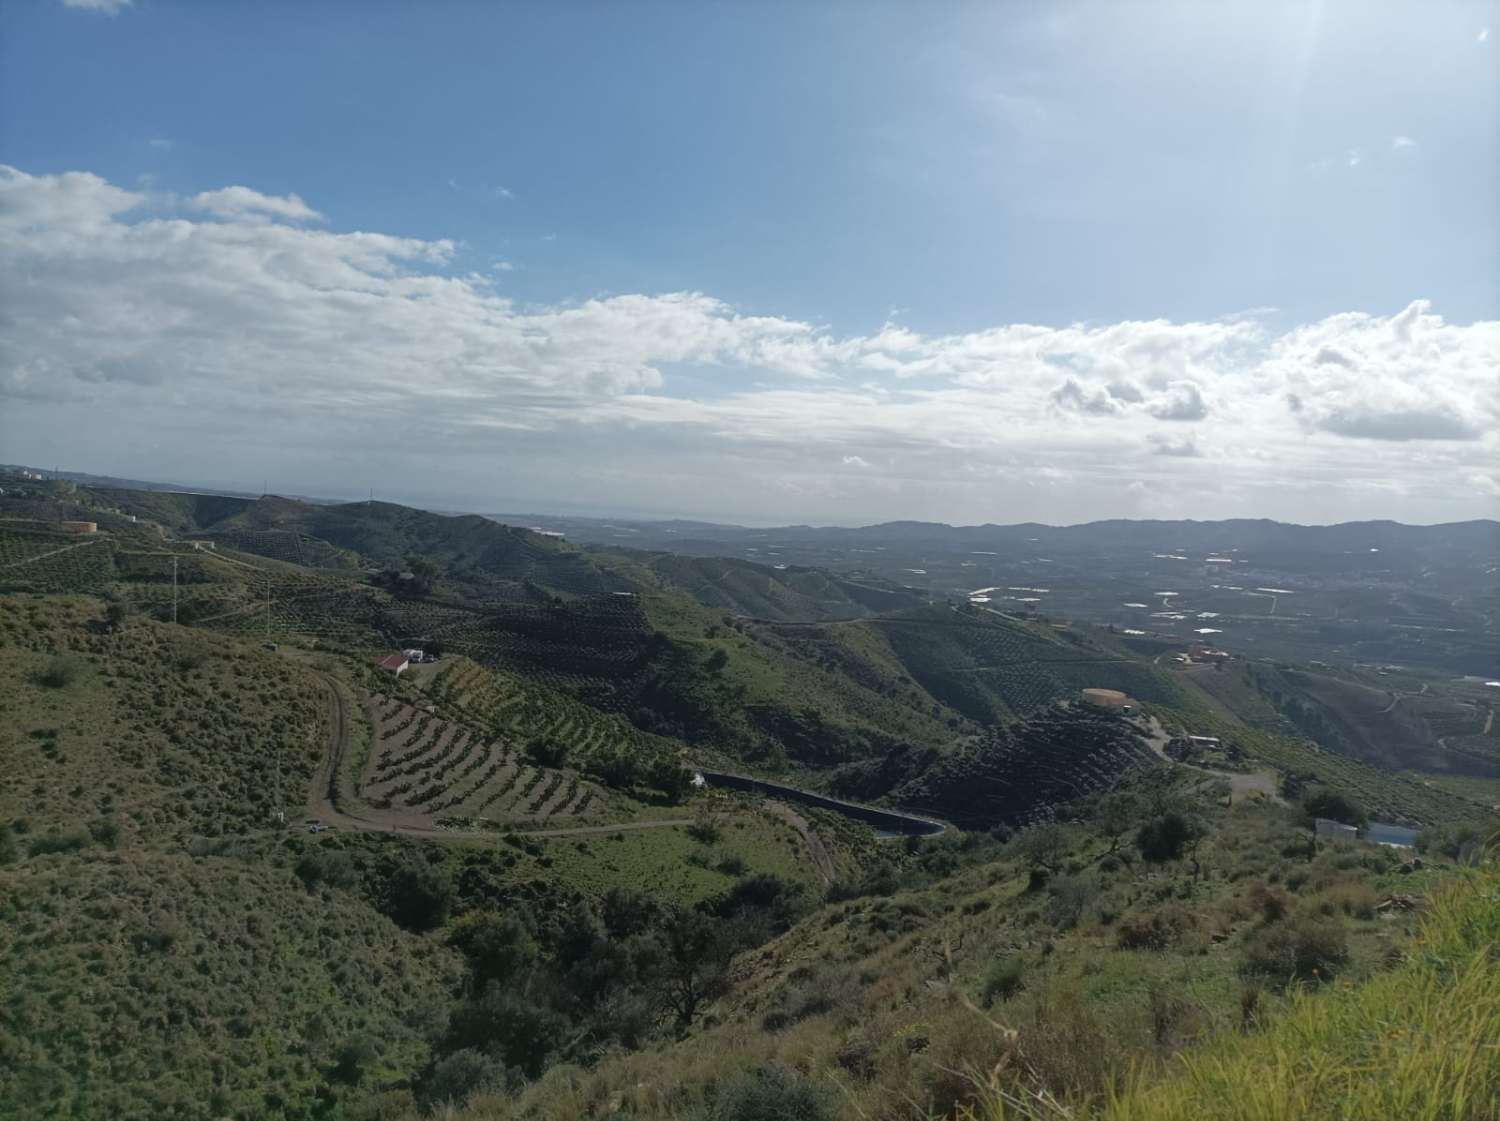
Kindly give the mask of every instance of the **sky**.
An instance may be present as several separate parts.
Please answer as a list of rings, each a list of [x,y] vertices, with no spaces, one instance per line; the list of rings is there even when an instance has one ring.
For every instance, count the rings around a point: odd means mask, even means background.
[[[158,0],[12,0],[0,5],[0,461],[256,491],[386,499],[452,510],[689,517],[754,524],[864,524],[888,520],[1071,523],[1106,517],[1270,517],[1309,524],[1382,517],[1423,524],[1500,514],[1500,3],[722,3],[171,3]]]

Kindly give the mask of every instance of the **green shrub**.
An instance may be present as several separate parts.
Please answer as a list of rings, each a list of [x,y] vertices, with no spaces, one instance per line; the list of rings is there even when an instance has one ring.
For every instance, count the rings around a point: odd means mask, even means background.
[[[49,688],[64,688],[75,682],[82,673],[83,666],[76,658],[61,656],[52,658],[38,676],[39,684]]]
[[[1204,824],[1182,813],[1173,810],[1142,825],[1137,835],[1137,846],[1143,858],[1151,862],[1164,862],[1179,859],[1187,848],[1203,836],[1205,832]]]
[[[1245,967],[1247,971],[1289,980],[1326,980],[1348,959],[1347,934],[1342,924],[1334,920],[1305,915],[1284,923],[1264,928],[1256,934],[1247,947]]]
[[[1196,917],[1180,905],[1168,904],[1151,913],[1131,912],[1121,917],[1116,928],[1116,942],[1120,949],[1164,950],[1177,943],[1185,932],[1196,926]]]
[[[838,1114],[837,1103],[829,1089],[779,1065],[766,1065],[715,1085],[711,1090],[709,1103],[699,1114],[700,1121],[834,1121]]]
[[[985,1007],[990,1007],[998,1000],[1003,1001],[1008,1000],[1024,988],[1024,962],[1019,956],[1001,957],[990,963],[984,975],[980,990],[981,1000]]]
[[[90,844],[91,838],[87,833],[76,831],[68,833],[58,833],[54,832],[33,838],[29,845],[29,855],[35,856],[53,853],[68,853],[82,850]]]
[[[432,1106],[450,1105],[460,1107],[474,1094],[503,1087],[506,1082],[506,1071],[503,1063],[473,1048],[464,1048],[446,1056],[434,1065],[426,1081],[423,1097]]]

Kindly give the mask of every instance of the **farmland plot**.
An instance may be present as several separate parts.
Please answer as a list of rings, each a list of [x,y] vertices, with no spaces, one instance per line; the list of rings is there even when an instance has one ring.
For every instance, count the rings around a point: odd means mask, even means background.
[[[509,743],[493,738],[468,725],[439,716],[433,706],[421,708],[395,698],[372,696],[367,703],[375,738],[362,780],[362,798],[375,809],[427,817],[440,821],[521,821],[563,824],[603,809],[606,803],[600,788],[567,771],[532,765]]]

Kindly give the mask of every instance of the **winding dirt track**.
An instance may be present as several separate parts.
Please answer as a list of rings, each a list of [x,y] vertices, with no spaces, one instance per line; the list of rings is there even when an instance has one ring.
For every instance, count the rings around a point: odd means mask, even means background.
[[[831,885],[835,878],[834,864],[826,845],[807,819],[786,803],[767,799],[765,806],[767,811],[780,817],[794,827],[802,839],[819,880],[824,887]]]

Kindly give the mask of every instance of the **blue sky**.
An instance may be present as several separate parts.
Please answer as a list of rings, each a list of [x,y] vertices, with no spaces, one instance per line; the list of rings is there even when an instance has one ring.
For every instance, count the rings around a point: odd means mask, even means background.
[[[449,506],[627,509],[748,520],[1075,520],[1111,513],[1269,513],[1288,518],[1478,516],[1495,506],[1492,382],[1497,294],[1497,4],[607,5],[73,2],[0,6],[0,161],[14,169],[13,194],[64,199],[11,236],[37,316],[102,323],[131,303],[129,330],[91,332],[92,351],[59,329],[10,346],[0,382],[14,404],[0,434],[21,457],[184,478],[281,476],[284,487],[350,491],[398,450],[397,419],[445,447],[442,479],[402,480],[401,497]],[[382,288],[369,323],[406,325],[380,354],[338,348],[363,332],[344,302],[308,323],[309,297],[265,288],[294,276],[326,303],[330,269],[455,283],[428,293]],[[47,234],[82,237],[101,214],[126,253],[154,230],[153,286],[128,294],[130,272],[81,290]],[[286,410],[275,440],[256,427],[230,453],[190,437],[204,423],[226,436],[257,391]],[[354,261],[356,230],[445,249]],[[90,430],[101,404],[143,412],[156,438]],[[185,341],[215,334],[251,352],[210,371]],[[333,445],[298,410],[341,408],[365,412]],[[304,207],[200,203],[192,200],[233,187]],[[198,268],[233,299],[182,298]],[[500,334],[445,350],[456,323]],[[1300,457],[1284,479],[1265,476],[1281,444]],[[1416,337],[1398,319],[1418,300]],[[413,300],[442,306],[419,323]],[[717,479],[713,503],[692,480]],[[414,377],[428,353],[440,372]]]

